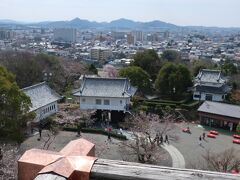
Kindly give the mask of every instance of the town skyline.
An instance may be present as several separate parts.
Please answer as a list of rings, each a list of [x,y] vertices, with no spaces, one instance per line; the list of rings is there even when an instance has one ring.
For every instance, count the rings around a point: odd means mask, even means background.
[[[117,1],[113,3],[109,0],[98,1],[96,0],[89,1],[83,0],[78,1],[76,0],[72,0],[67,2],[62,0],[43,1],[15,0],[8,1],[6,0],[2,0],[0,7],[1,9],[0,15],[1,19],[9,19],[22,22],[62,21],[74,19],[75,17],[79,17],[81,19],[86,19],[90,21],[107,22],[121,18],[130,19],[134,21],[139,21],[144,22],[158,20],[182,26],[199,26],[232,27],[240,27],[240,23],[238,20],[240,13],[238,9],[240,2],[236,0],[229,0],[231,1],[224,0],[220,1],[214,0],[209,1],[207,0],[197,0],[193,2],[189,0],[171,0],[167,1],[163,0],[158,1],[154,0],[147,1],[145,0],[132,0],[131,2],[124,0]]]

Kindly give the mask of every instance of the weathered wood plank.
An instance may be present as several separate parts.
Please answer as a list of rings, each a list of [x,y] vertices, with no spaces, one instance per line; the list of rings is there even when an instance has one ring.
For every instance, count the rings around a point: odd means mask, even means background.
[[[239,180],[240,176],[231,174],[214,172],[197,170],[172,168],[157,166],[120,161],[102,159],[98,159],[95,163],[91,171],[91,180],[148,180]]]
[[[98,159],[93,166],[90,176],[90,180],[240,180],[240,175],[236,175],[224,173],[196,170],[188,169],[184,169],[165,167],[159,166],[134,163],[122,161],[102,159]],[[53,174],[42,174],[35,178],[35,180],[66,180],[66,178]]]

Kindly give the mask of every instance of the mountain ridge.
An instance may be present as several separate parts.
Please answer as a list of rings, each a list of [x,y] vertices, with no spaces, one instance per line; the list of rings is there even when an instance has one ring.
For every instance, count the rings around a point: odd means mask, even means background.
[[[184,28],[191,29],[231,29],[235,30],[235,29],[239,30],[240,28],[240,27],[222,27],[194,26],[182,26],[158,20],[154,20],[146,22],[144,22],[136,21],[124,18],[117,19],[109,22],[102,22],[90,21],[85,19],[81,19],[77,17],[71,20],[59,21],[47,21],[27,23],[25,22],[20,22],[8,19],[0,19],[0,26],[7,25],[16,25],[29,26],[47,28],[80,28],[84,29],[93,28],[108,28],[129,29],[137,29],[141,30],[146,29],[180,29]]]

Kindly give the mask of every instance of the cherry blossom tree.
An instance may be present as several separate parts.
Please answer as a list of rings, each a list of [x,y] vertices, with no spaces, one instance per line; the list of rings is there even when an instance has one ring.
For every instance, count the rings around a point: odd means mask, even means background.
[[[103,71],[107,73],[108,77],[116,77],[118,73],[115,67],[109,64],[108,64],[104,66]]]
[[[131,150],[137,157],[139,162],[146,163],[146,162],[150,162],[158,156],[159,156],[158,146],[160,145],[160,141],[161,141],[165,138],[166,134],[171,141],[175,141],[179,138],[175,132],[176,126],[173,124],[176,119],[175,115],[170,114],[166,113],[161,117],[155,114],[153,114],[139,113],[129,117],[122,125],[123,127],[128,128],[128,130],[132,135],[132,139],[129,140],[122,143],[123,147],[131,149]],[[161,138],[162,136],[162,140],[160,140]]]

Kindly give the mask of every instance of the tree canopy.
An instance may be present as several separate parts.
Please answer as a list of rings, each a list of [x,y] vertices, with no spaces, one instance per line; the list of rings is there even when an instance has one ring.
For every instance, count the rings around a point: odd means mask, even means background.
[[[98,74],[98,70],[97,69],[94,65],[95,64],[91,64],[90,66],[89,64],[88,70],[94,74],[98,75],[96,74]]]
[[[160,94],[164,95],[168,95],[172,97],[173,97],[176,95],[180,95],[187,91],[187,88],[192,86],[192,82],[191,75],[189,71],[184,65],[180,64],[174,65],[176,64],[170,63],[166,63],[160,70],[155,83],[156,89],[158,90]]]
[[[162,59],[170,62],[179,61],[181,58],[180,54],[178,54],[180,53],[174,50],[166,50],[162,52],[164,53],[161,55]]]
[[[30,98],[25,95],[19,88],[16,83],[14,75],[7,71],[4,67],[0,66],[0,136],[6,136],[18,141],[21,141],[23,134],[22,128],[26,125],[27,120],[31,117],[32,117],[31,114],[28,114],[29,109],[31,105],[31,103]]]
[[[56,57],[43,54],[34,55],[29,53],[23,52],[22,53],[16,52],[0,52],[0,64],[6,67],[9,71],[15,75],[16,79],[17,85],[21,88],[27,87],[40,82],[48,80],[49,81],[49,85],[59,93],[62,94],[69,90],[69,85],[72,85],[80,76],[82,74],[89,71],[87,65],[75,61],[71,61]],[[50,77],[44,77],[45,73],[50,74],[51,72],[52,76]]]
[[[131,66],[124,68],[120,70],[119,75],[123,77],[126,77],[130,79],[131,83],[133,86],[137,86],[140,91],[145,92],[149,92],[150,88],[151,90],[151,85],[150,78],[149,74],[141,68],[136,66]]]
[[[161,66],[160,58],[159,58],[157,53],[153,50],[144,50],[143,52],[139,52],[134,56],[134,60],[132,64],[135,66],[141,67],[144,70],[151,76],[151,78],[155,80],[157,73],[159,70]]]
[[[235,63],[233,63],[228,60],[226,60],[221,66],[221,70],[222,70],[224,74],[229,75],[233,75],[238,73],[238,69],[237,68],[234,64]]]
[[[240,122],[237,126],[236,131],[239,135],[240,133]]]
[[[190,68],[193,76],[197,76],[200,70],[205,69],[216,69],[215,65],[211,62],[206,60],[196,60],[191,63],[191,67]]]

